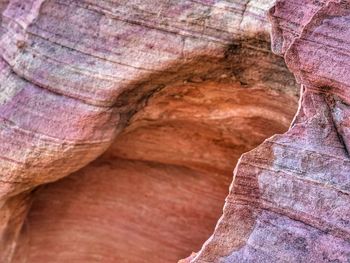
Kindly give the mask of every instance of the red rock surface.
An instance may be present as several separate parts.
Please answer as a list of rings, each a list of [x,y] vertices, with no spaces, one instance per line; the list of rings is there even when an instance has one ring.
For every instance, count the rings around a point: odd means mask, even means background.
[[[347,1],[277,1],[269,13],[272,26],[272,51],[284,56],[288,67],[302,86],[302,95],[298,112],[288,133],[274,136],[239,159],[223,212],[211,238],[200,249],[200,244],[209,236],[220,212],[233,167],[241,154],[254,148],[266,138],[286,130],[296,109],[296,84],[281,59],[269,51],[269,26],[266,14],[275,1],[131,1],[11,0],[0,2],[0,8],[3,12],[0,34],[0,77],[1,83],[0,110],[0,205],[0,262],[174,262],[196,250],[200,251],[184,261],[193,262],[348,262],[350,257],[349,234],[349,128],[347,55],[349,46],[348,22],[350,9]],[[39,191],[22,228],[23,221],[33,195],[31,191],[41,184],[55,181],[72,173],[74,174]],[[108,149],[97,161],[89,163]]]
[[[205,240],[210,236],[218,219],[222,212],[222,206],[232,178],[232,169],[241,154],[255,147],[265,139],[275,133],[281,133],[286,130],[296,109],[295,97],[279,94],[267,89],[242,86],[232,83],[204,82],[198,83],[189,83],[167,87],[152,96],[145,107],[134,115],[129,124],[116,139],[109,150],[96,161],[76,173],[61,181],[47,186],[36,194],[36,198],[26,221],[19,246],[23,252],[19,251],[17,257],[32,262],[59,262],[73,260],[79,262],[175,262],[200,249]]]

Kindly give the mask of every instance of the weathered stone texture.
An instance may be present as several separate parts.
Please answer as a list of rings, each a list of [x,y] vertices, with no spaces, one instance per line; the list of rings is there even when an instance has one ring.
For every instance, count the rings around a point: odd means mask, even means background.
[[[296,97],[273,91],[267,88],[243,87],[234,81],[222,80],[222,82],[202,81],[188,82],[166,87],[149,98],[146,105],[131,118],[129,124],[116,138],[109,150],[97,160],[76,173],[61,181],[47,186],[36,194],[36,198],[29,214],[18,246],[25,252],[19,251],[17,257],[24,258],[29,262],[57,262],[68,261],[72,258],[79,262],[174,262],[185,257],[194,250],[198,251],[203,243],[213,231],[216,223],[222,212],[222,206],[232,178],[232,169],[241,154],[250,150],[275,133],[281,133],[286,130],[296,110]]]
[[[185,262],[348,262],[350,258],[349,229],[349,127],[348,62],[350,5],[347,1],[256,0],[234,1],[215,0],[185,1],[15,0],[0,1],[1,18],[0,41],[0,262],[128,262],[172,262],[198,248],[198,252]],[[223,213],[211,238],[199,249],[199,245],[211,231],[230,178],[229,174],[241,154],[254,148],[270,135],[285,132],[296,109],[297,86],[282,59],[270,51],[268,13],[270,18],[273,51],[284,58],[288,67],[302,87],[302,96],[297,114],[288,132],[272,137],[239,159]],[[41,184],[55,181],[74,172],[72,176],[53,184],[37,194],[37,198],[23,228],[22,224],[33,195],[31,191]],[[157,248],[166,243],[169,254]],[[107,153],[93,163],[88,164],[108,149]],[[187,225],[194,225],[194,233],[187,229]],[[155,199],[147,198],[149,188]],[[136,243],[134,251],[128,242]],[[144,189],[134,189],[139,183]],[[144,218],[137,211],[145,211]],[[172,209],[163,200],[168,199]]]
[[[278,1],[270,11],[273,26],[272,37],[274,50],[285,57],[286,63],[303,87],[300,109],[290,130],[282,136],[275,136],[265,142],[255,150],[242,156],[235,170],[235,178],[221,219],[214,234],[198,255],[192,262],[348,262],[350,258],[349,227],[349,186],[348,119],[348,76],[346,63],[349,37],[347,23],[350,10],[347,1]]]

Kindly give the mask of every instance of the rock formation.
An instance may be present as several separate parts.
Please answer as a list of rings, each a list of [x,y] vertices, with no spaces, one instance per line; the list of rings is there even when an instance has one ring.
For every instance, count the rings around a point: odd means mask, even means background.
[[[348,76],[346,63],[349,44],[349,28],[345,25],[349,19],[350,7],[348,1],[300,1],[278,1],[270,11],[273,27],[272,36],[274,51],[284,55],[287,65],[302,85],[302,98],[300,108],[290,130],[286,134],[272,137],[253,151],[242,156],[235,170],[235,177],[226,200],[223,216],[220,220],[213,235],[200,252],[191,262],[350,262],[349,221],[349,139],[348,128],[349,124],[348,107],[349,100],[347,88]]]
[[[349,34],[346,27],[350,10],[347,1],[254,1],[194,0],[182,1],[0,0],[1,19],[0,42],[0,119],[0,200],[0,262],[174,262],[196,251],[186,262],[347,262],[350,258],[348,211],[349,154],[347,72],[346,64]],[[298,95],[294,76],[302,86],[302,95],[298,111],[290,129],[282,135],[270,136],[286,131],[296,110]],[[233,179],[222,215],[216,226],[229,185]],[[273,55],[270,49],[270,30],[272,38]],[[267,17],[268,9],[272,27],[271,31]],[[233,178],[231,173],[239,158]],[[200,246],[213,233],[210,239]]]
[[[60,262],[74,258],[79,262],[174,262],[189,255],[193,250],[197,251],[213,231],[216,223],[222,212],[222,206],[232,178],[232,168],[241,154],[253,148],[275,132],[283,132],[287,127],[296,109],[295,98],[260,88],[236,86],[232,83],[204,81],[200,83],[190,82],[164,88],[149,99],[146,106],[132,117],[129,124],[117,137],[108,151],[97,160],[73,175],[61,181],[46,187],[36,194],[36,198],[24,226],[20,247],[25,250],[17,256],[26,259],[30,262]]]

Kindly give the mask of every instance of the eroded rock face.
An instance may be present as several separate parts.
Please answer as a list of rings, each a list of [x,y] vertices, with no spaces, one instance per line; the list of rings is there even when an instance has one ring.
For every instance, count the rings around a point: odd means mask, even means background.
[[[205,245],[197,256],[190,262],[348,262],[350,258],[349,227],[349,180],[348,125],[348,68],[344,64],[347,54],[349,36],[348,29],[345,25],[350,11],[347,1],[278,1],[270,13],[274,25],[273,38],[275,51],[285,56],[287,64],[303,87],[301,106],[291,129],[282,136],[275,136],[264,143],[255,150],[242,156],[235,170],[235,177],[224,209],[224,213],[212,237]]]
[[[19,229],[31,198],[30,191],[39,185],[59,179],[81,168],[105,151],[135,113],[142,109],[152,94],[166,87],[185,82],[211,81],[217,83],[233,81],[237,85],[248,88],[254,87],[288,95],[295,102],[295,82],[281,60],[270,53],[267,32],[269,27],[265,14],[270,5],[270,1],[231,3],[223,1],[175,2],[91,1],[31,0],[27,1],[11,0],[2,4],[3,13],[0,37],[1,114],[0,151],[2,216],[1,225],[1,261],[11,262]],[[213,170],[227,171],[229,161],[218,160],[221,167],[211,164]],[[224,147],[217,146],[218,158],[226,153]],[[279,129],[287,124],[285,120],[283,124],[272,124]],[[264,137],[260,134],[256,140],[250,147]]]
[[[161,3],[146,2],[141,6],[135,2],[33,0],[24,2],[12,0],[3,13],[0,43],[2,58],[0,64],[3,90],[1,116],[4,120],[2,152],[3,157],[1,165],[4,184],[1,188],[3,199],[45,182],[56,180],[82,167],[104,151],[127,120],[155,90],[174,81],[203,76],[213,79],[231,69],[230,62],[226,58],[239,51],[240,43],[237,39],[250,37],[255,44],[243,41],[264,53],[267,47],[259,47],[259,39],[266,37],[267,22],[262,8],[268,9],[269,2],[253,3],[246,7],[243,3],[231,4],[219,1],[191,3],[183,2]],[[265,53],[267,63],[260,68],[269,70],[269,74],[263,71],[264,82],[270,82],[277,88],[282,88],[285,83],[293,86],[289,79],[279,80],[284,75],[274,74],[275,67],[269,60],[269,53]],[[259,74],[246,74],[239,76],[240,72],[235,73],[245,83],[251,76],[259,78]],[[239,62],[249,67],[241,54]],[[254,15],[243,17],[247,10]],[[156,23],[149,11],[158,18]],[[258,57],[246,62],[256,62]],[[277,62],[276,68],[282,68]]]
[[[152,96],[145,107],[133,116],[128,125],[116,139],[108,151],[96,161],[66,179],[48,186],[36,194],[36,198],[26,221],[18,247],[17,258],[31,262],[58,262],[73,260],[77,262],[176,262],[194,251],[198,251],[204,242],[212,233],[215,225],[222,212],[222,206],[232,179],[232,169],[242,153],[250,150],[275,133],[281,133],[286,130],[296,110],[296,97],[267,88],[257,87],[244,87],[236,81],[223,79],[221,83],[211,81],[189,82],[167,87]]]
[[[0,73],[1,85],[0,108],[0,166],[1,170],[0,197],[1,202],[0,239],[1,262],[60,262],[64,261],[89,262],[172,262],[199,249],[201,243],[208,237],[219,214],[234,165],[241,154],[255,147],[268,137],[286,130],[295,111],[297,85],[280,57],[272,54],[269,47],[269,25],[265,14],[275,1],[142,1],[125,1],[12,0],[0,2],[0,8],[3,12],[0,36]],[[349,10],[348,3],[339,1],[277,1],[271,10],[273,50],[284,57],[289,67],[303,86],[301,105],[291,128],[286,134],[272,137],[254,150],[242,156],[237,165],[222,217],[219,221],[212,236],[188,262],[345,262],[349,259],[348,186],[348,110],[346,53],[349,45],[346,25]],[[23,228],[22,223],[33,195],[31,191],[42,184],[73,174],[39,192]],[[89,163],[110,147],[108,151],[96,161]]]

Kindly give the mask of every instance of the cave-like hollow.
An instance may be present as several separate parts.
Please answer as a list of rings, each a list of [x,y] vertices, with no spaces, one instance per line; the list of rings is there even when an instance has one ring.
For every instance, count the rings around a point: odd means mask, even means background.
[[[265,63],[269,69],[264,71],[254,69],[254,53],[251,61],[238,71],[220,74],[218,78],[208,79],[198,76],[167,85],[147,98],[147,103],[136,112],[108,150],[96,160],[81,170],[57,182],[45,186],[37,192],[35,200],[24,224],[17,251],[17,258],[32,262],[99,262],[162,263],[175,262],[190,255],[192,251],[198,251],[213,232],[216,224],[222,213],[225,198],[232,180],[232,172],[240,156],[244,153],[254,148],[272,135],[286,132],[296,111],[298,98],[295,83],[289,84],[293,78],[283,64]],[[270,74],[276,66],[284,74]],[[261,69],[261,64],[255,66]],[[279,61],[283,59],[272,58]]]

